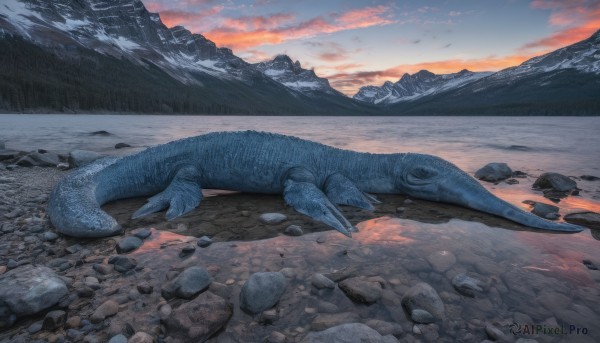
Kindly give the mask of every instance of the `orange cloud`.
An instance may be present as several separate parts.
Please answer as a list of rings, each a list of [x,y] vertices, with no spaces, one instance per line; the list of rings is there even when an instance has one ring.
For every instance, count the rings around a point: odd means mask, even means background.
[[[220,26],[204,33],[205,36],[221,46],[225,46],[235,49],[247,49],[266,44],[278,44],[286,41],[333,33],[342,31],[390,24],[394,22],[385,16],[388,9],[386,6],[376,6],[357,9],[327,17],[318,17],[299,23],[293,23],[294,17],[288,14],[279,14],[267,17],[249,17],[233,19],[225,19]]]
[[[360,87],[368,85],[378,85],[382,84],[386,81],[396,82],[400,77],[406,73],[412,74],[421,70],[427,70],[439,74],[455,73],[463,69],[467,69],[473,71],[495,71],[518,65],[526,60],[535,56],[535,54],[518,54],[502,57],[491,57],[476,59],[453,59],[447,60],[426,62],[414,64],[402,64],[384,70],[376,71],[366,71],[348,72],[347,70],[355,67],[349,64],[347,69],[339,68],[340,72],[326,76],[330,81],[332,86],[344,93],[350,96],[354,95]]]
[[[559,31],[551,35],[524,45],[520,50],[530,50],[537,49],[541,52],[547,52],[551,50],[575,43],[589,37],[600,28],[600,1],[596,0],[534,0],[531,4],[531,8],[552,11],[549,18],[549,24],[552,26],[560,27]]]

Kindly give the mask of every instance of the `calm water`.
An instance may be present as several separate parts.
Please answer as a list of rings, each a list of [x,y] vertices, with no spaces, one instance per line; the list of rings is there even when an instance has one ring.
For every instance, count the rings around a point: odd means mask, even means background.
[[[490,322],[509,335],[509,324],[555,326],[586,328],[586,335],[521,334],[513,338],[534,338],[541,342],[600,342],[600,271],[587,269],[581,261],[590,260],[600,267],[599,242],[589,229],[579,234],[567,235],[510,230],[472,222],[453,220],[445,224],[425,224],[413,220],[383,217],[358,224],[362,231],[350,240],[334,232],[312,234],[299,237],[279,236],[268,241],[240,242],[234,248],[226,242],[217,243],[208,250],[203,250],[186,263],[215,264],[222,268],[214,279],[224,283],[233,278],[238,289],[250,273],[287,267],[294,268],[296,274],[280,304],[281,319],[272,326],[247,326],[248,317],[238,310],[224,332],[244,341],[259,341],[275,329],[299,340],[309,330],[311,322],[324,301],[338,305],[340,312],[357,312],[363,321],[377,319],[401,323],[409,333],[410,324],[394,299],[398,299],[415,283],[426,282],[433,286],[445,302],[448,319],[439,329],[440,340],[478,342],[486,338],[484,328]],[[293,135],[342,148],[372,152],[416,152],[433,154],[447,159],[470,173],[490,162],[506,162],[514,170],[524,171],[531,175],[516,185],[485,185],[493,193],[527,210],[521,202],[526,199],[550,202],[531,188],[536,175],[549,171],[575,176],[587,174],[600,176],[600,118],[448,117],[374,117],[225,117],[77,115],[0,115],[0,141],[5,141],[8,148],[27,150],[39,148],[63,151],[83,149],[122,154],[180,138],[216,131],[259,130]],[[359,275],[382,277],[386,283],[387,298],[371,306],[357,305],[348,300],[339,289],[327,293],[310,291],[309,276],[316,272],[325,272],[352,266]],[[577,180],[582,195],[568,198],[558,204],[562,215],[579,207],[600,213],[600,182]],[[460,297],[452,288],[451,279],[461,271],[486,282],[485,292],[474,298]],[[153,251],[149,248],[138,252],[140,261],[148,260],[156,270],[167,269],[177,258],[177,249],[170,253]],[[120,141],[131,144],[134,149],[114,151],[113,146]],[[443,255],[448,267],[436,268],[431,262]],[[100,130],[109,131],[111,136],[93,136],[88,133]],[[315,236],[327,235],[326,244],[315,244]],[[156,253],[164,254],[162,262],[156,264]],[[236,261],[230,265],[221,261]]]

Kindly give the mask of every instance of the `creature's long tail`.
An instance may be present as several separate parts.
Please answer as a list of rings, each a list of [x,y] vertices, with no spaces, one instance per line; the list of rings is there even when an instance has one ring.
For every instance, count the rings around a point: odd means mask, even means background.
[[[47,212],[52,223],[59,233],[75,237],[104,237],[118,234],[123,231],[116,220],[106,213],[100,207],[106,200],[104,195],[97,194],[97,176],[103,170],[120,159],[111,157],[98,160],[72,172],[59,182],[50,196]]]

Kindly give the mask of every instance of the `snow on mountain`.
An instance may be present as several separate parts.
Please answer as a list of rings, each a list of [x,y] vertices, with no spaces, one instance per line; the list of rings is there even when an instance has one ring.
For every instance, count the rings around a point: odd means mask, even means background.
[[[316,75],[313,70],[303,69],[299,61],[293,62],[289,56],[285,55],[278,55],[272,60],[254,64],[254,67],[275,81],[280,83],[289,88],[309,95],[315,92],[321,92],[333,95],[342,95],[330,86],[329,81],[325,78],[321,78]]]
[[[457,73],[436,75],[426,70],[422,70],[412,75],[408,74],[404,74],[398,82],[394,83],[387,81],[381,87],[373,86],[362,87],[354,97],[354,99],[375,104],[391,104],[404,101],[409,101],[458,87],[490,75],[492,73],[486,72],[472,72],[467,70],[463,70]]]
[[[245,61],[236,56],[227,48],[217,48],[216,44],[199,34],[194,34],[179,25],[169,29],[161,22],[159,14],[148,12],[140,0],[92,0],[82,1],[60,0],[3,0],[0,4],[0,32],[20,35],[39,45],[51,47],[61,46],[68,49],[77,45],[120,58],[124,57],[144,65],[148,60],[163,68],[167,73],[183,82],[199,83],[189,72],[199,72],[222,78],[244,79],[254,72]]]

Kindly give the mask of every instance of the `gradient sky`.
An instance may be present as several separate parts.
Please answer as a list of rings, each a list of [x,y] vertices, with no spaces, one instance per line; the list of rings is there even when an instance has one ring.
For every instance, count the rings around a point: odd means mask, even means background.
[[[494,71],[519,64],[527,59],[585,39],[600,28],[600,0],[473,0],[451,1],[308,0],[294,1],[272,0],[142,0],[151,12],[158,12],[166,26],[183,25],[194,33],[200,33],[220,46],[232,48],[235,54],[250,62],[257,62],[270,59],[278,54],[285,53],[295,60],[299,60],[304,68],[314,68],[317,75],[328,78],[333,87],[352,96],[362,85],[380,85],[387,80],[395,82],[404,74],[426,69],[436,73],[452,73],[465,68],[474,71]]]

